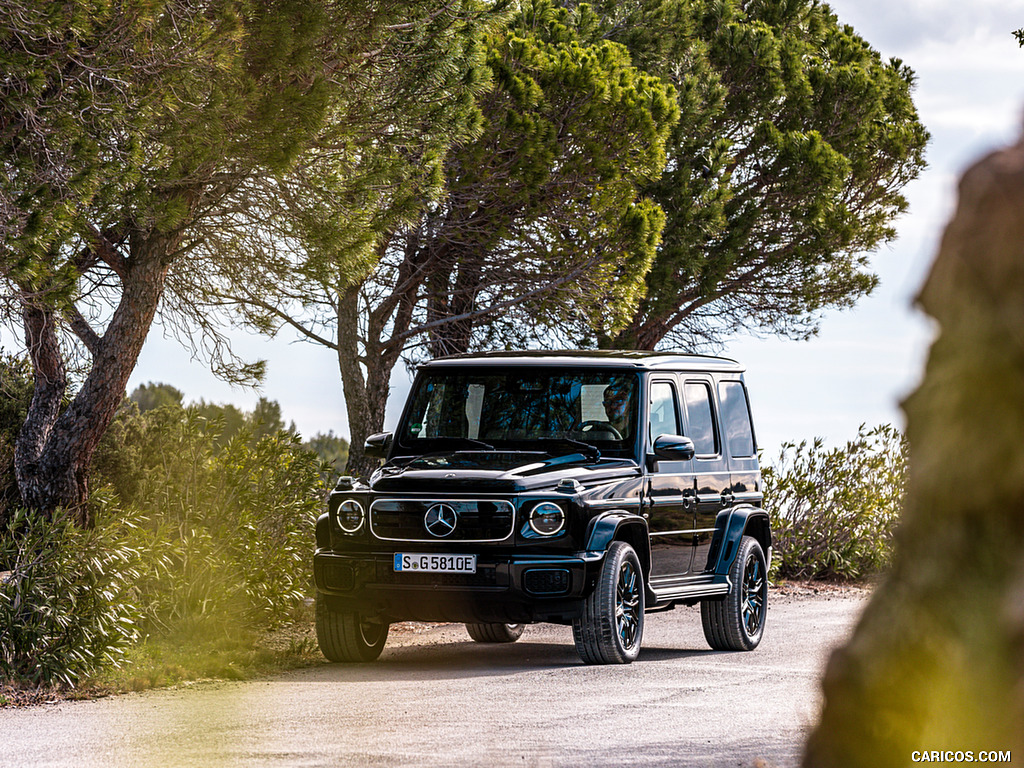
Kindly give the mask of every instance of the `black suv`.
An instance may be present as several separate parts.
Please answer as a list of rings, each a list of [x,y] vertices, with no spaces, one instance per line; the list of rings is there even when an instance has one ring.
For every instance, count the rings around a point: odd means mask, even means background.
[[[317,523],[314,562],[318,641],[324,656],[335,661],[371,661],[381,653],[391,622],[406,620],[465,622],[470,636],[480,642],[515,642],[528,622],[571,623],[577,651],[585,663],[630,663],[640,652],[645,612],[699,603],[706,640],[716,649],[753,650],[764,632],[772,535],[762,503],[761,477],[741,366],[728,359],[647,352],[488,353],[439,359],[420,367],[397,431],[370,437],[366,450],[387,461],[365,482],[342,477]]]

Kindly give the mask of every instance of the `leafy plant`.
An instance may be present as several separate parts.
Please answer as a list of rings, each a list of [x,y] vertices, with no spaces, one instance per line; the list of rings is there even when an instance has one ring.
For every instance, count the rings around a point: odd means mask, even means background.
[[[882,571],[890,562],[893,535],[899,520],[906,476],[907,444],[903,435],[890,424],[869,429],[862,425],[855,439],[838,448],[827,450],[822,439],[784,444],[776,464],[764,470],[765,502],[771,512],[774,535],[773,558],[775,575],[780,578],[821,579],[859,579]]]
[[[322,465],[316,455],[302,448],[299,437],[281,432],[255,440],[249,431],[241,431],[219,449],[217,427],[193,411],[160,408],[143,415],[148,423],[143,437],[135,512],[123,521],[138,549],[147,553],[136,587],[146,629],[163,633],[201,624],[270,626],[286,618],[306,595],[311,581],[309,552],[313,526],[323,501]]]
[[[69,685],[123,659],[125,652],[137,637],[136,610],[130,594],[136,573],[137,552],[120,539],[112,527],[81,530],[64,515],[52,519],[18,508],[11,513],[8,527],[0,532],[0,678],[18,679],[36,684],[64,683]]]

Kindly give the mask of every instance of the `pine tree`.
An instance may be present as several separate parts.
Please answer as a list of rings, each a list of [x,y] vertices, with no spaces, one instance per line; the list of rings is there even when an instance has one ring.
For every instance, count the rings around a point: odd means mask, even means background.
[[[82,524],[89,524],[86,500],[89,461],[123,397],[126,383],[157,313],[220,353],[223,342],[204,306],[214,280],[243,258],[250,267],[275,259],[278,240],[296,224],[283,218],[296,191],[315,186],[319,157],[334,154],[336,173],[347,180],[374,169],[374,185],[348,184],[347,209],[320,223],[320,243],[337,243],[351,232],[335,225],[367,208],[366,190],[385,190],[420,166],[422,157],[399,149],[446,144],[445,125],[460,122],[467,103],[466,62],[475,56],[472,40],[481,8],[470,2],[384,2],[371,5],[347,0],[130,0],[52,3],[47,0],[13,0],[0,6],[0,55],[6,70],[0,85],[0,211],[0,276],[7,291],[6,314],[22,323],[34,373],[34,396],[14,448],[17,482],[24,504],[41,510],[74,507]],[[73,349],[86,358],[85,378],[65,408]],[[221,367],[224,374],[243,381],[261,373],[259,366]],[[383,137],[399,136],[381,161],[372,151]]]
[[[663,343],[698,349],[744,329],[804,339],[815,332],[821,309],[850,306],[875,287],[878,278],[868,270],[867,253],[894,236],[892,221],[907,208],[901,189],[922,171],[927,138],[911,97],[914,74],[896,58],[887,62],[826,6],[810,0],[764,0],[747,4],[732,0],[639,0],[622,3],[595,2],[609,37],[626,45],[638,66],[675,84],[681,116],[669,140],[664,173],[643,191],[665,211],[666,223],[656,258],[646,276],[645,298],[623,329],[587,322],[601,346],[652,349]]]

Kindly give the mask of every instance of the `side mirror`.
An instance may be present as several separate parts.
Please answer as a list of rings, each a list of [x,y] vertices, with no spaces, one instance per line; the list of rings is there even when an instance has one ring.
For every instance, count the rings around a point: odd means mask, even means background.
[[[393,433],[387,432],[374,434],[366,438],[364,445],[364,455],[369,458],[385,459],[391,447],[393,439]]]
[[[687,461],[693,458],[695,454],[695,447],[693,441],[688,437],[677,435],[659,435],[654,442],[654,454],[660,458],[673,461]]]

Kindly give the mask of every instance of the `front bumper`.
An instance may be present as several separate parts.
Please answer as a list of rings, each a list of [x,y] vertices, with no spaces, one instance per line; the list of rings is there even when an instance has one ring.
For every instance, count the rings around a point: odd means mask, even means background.
[[[583,600],[592,588],[604,553],[586,553],[570,556],[546,556],[542,557],[477,555],[477,572],[473,574],[394,572],[394,553],[340,554],[320,549],[314,556],[314,574],[317,591],[337,610],[355,610],[367,616],[380,616],[389,622],[406,620],[496,623],[521,623],[538,621],[567,623],[580,615]]]

